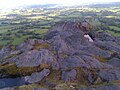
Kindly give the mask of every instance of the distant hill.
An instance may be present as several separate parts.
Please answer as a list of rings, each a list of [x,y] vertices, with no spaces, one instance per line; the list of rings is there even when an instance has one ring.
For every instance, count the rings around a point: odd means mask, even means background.
[[[44,5],[39,4],[37,5],[30,5],[26,7],[31,8],[49,8],[57,6],[57,4],[42,4]]]
[[[101,8],[112,7],[116,6],[114,7],[120,7],[120,2],[113,2],[109,3],[96,3],[92,4],[94,3],[90,4],[85,5],[87,4],[82,5],[84,4],[80,5],[75,5],[75,7],[78,6],[86,6],[96,8]],[[30,5],[25,7],[30,8],[52,8],[65,7],[60,5],[54,4],[45,4],[41,5],[43,4],[40,4],[36,5]],[[71,7],[70,5],[69,7]],[[68,7],[68,6],[67,5],[67,7]],[[72,5],[72,7],[73,7],[73,6]]]
[[[99,3],[94,4],[90,4],[89,7],[98,8],[96,7],[100,8],[111,7],[120,7],[120,2],[113,2],[111,3],[103,3],[97,4]]]

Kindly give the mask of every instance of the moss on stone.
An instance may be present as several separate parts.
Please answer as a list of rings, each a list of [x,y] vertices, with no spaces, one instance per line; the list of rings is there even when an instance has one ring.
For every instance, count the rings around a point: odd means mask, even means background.
[[[11,48],[12,50],[16,50],[16,46],[15,45],[11,45]]]
[[[10,63],[12,64],[8,64],[2,65],[0,67],[0,73],[4,75],[11,76],[23,76],[33,74],[31,73],[40,71],[45,68],[48,68],[48,65],[43,64],[45,65],[42,64],[36,67],[18,67],[14,64],[16,63]]]
[[[47,43],[36,43],[32,46],[35,46],[32,48],[37,50],[40,49],[48,49],[49,48],[49,44]]]
[[[6,60],[7,59],[11,59],[9,58],[15,57],[23,52],[16,52],[18,53],[14,53],[8,54],[8,55],[4,57],[0,60],[1,62]]]
[[[16,75],[17,71],[17,69],[16,65],[12,63],[13,64],[8,64],[0,67],[0,73],[7,75]]]
[[[105,85],[103,86],[108,85],[113,85],[113,83],[111,82],[99,82],[101,83],[97,83],[92,86],[102,86]]]
[[[46,88],[38,84],[31,84],[29,85],[25,85],[17,87],[15,88],[18,90],[33,90],[33,88]]]
[[[120,80],[114,80],[110,82],[99,82],[94,84],[94,86],[98,86],[109,85],[118,85],[119,84],[120,86]]]
[[[61,80],[61,71],[53,70],[51,70],[51,72],[49,76],[45,78],[46,80],[56,84],[59,82],[63,82]]]
[[[87,76],[85,72],[80,68],[76,68],[77,74],[77,78],[76,76],[77,82],[78,84],[83,85],[87,85],[88,83],[86,79]]]
[[[100,61],[101,62],[106,62],[110,60],[109,58],[105,58],[100,56],[93,55],[95,56],[91,56],[94,58]]]
[[[57,87],[54,87],[54,90],[75,90],[77,88],[74,87],[74,83],[61,83],[55,86]]]

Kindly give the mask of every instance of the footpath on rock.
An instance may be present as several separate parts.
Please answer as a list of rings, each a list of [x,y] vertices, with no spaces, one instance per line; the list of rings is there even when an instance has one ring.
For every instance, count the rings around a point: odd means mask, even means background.
[[[88,31],[84,31],[90,28],[86,25],[84,26],[83,27],[81,23],[68,21],[69,22],[62,22],[56,25],[44,35],[43,39],[39,40],[27,40],[19,45],[15,46],[10,45],[2,48],[0,51],[0,90],[120,90],[120,37],[114,37],[109,34],[105,32],[96,32],[92,33],[86,37],[85,34],[89,32]],[[90,41],[89,38],[93,40],[94,41]]]

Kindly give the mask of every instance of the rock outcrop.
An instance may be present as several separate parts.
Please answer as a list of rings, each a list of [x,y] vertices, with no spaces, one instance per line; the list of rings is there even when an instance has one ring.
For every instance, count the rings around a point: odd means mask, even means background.
[[[26,85],[23,87],[28,89],[26,90],[47,90],[51,89],[56,90],[120,90],[119,83],[120,85],[120,48],[119,39],[118,37],[114,37],[104,32],[94,32],[94,39],[92,36],[93,42],[90,42],[88,38],[84,37],[85,31],[84,33],[84,29],[90,27],[88,26],[87,26],[83,28],[82,23],[80,24],[73,22],[64,22],[66,23],[61,23],[56,25],[53,29],[48,31],[44,36],[42,40],[27,40],[19,45],[15,46],[9,46],[5,47],[0,50],[0,88],[4,90],[16,90],[16,88],[22,90],[23,85]],[[89,35],[89,32],[86,33]],[[14,83],[9,83],[12,82]],[[103,85],[106,84],[108,85]],[[80,87],[83,86],[85,87]],[[9,88],[12,87],[14,88]]]

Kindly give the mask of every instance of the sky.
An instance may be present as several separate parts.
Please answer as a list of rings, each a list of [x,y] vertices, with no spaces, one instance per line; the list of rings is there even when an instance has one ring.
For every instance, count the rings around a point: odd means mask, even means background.
[[[53,4],[68,5],[77,5],[75,4],[79,5],[77,4],[89,3],[93,3],[98,2],[102,3],[107,2],[120,2],[120,0],[0,0],[0,9],[3,8],[11,8],[19,6],[27,5],[38,4]]]

